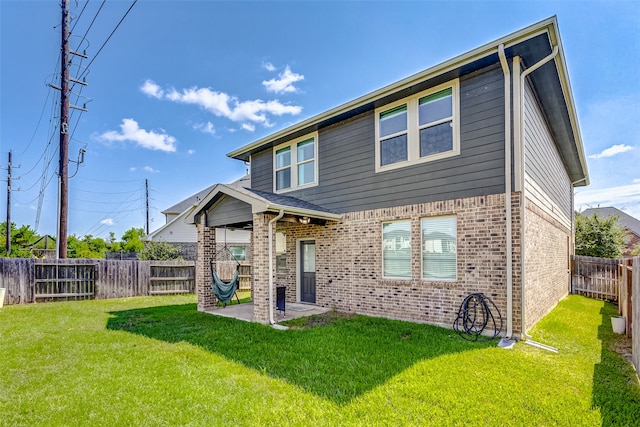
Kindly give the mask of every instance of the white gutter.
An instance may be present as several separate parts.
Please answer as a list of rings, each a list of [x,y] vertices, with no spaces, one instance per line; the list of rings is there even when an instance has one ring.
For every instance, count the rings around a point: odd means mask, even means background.
[[[519,156],[520,168],[520,180],[522,193],[522,197],[520,206],[521,216],[521,234],[520,238],[521,246],[521,321],[522,337],[528,339],[532,338],[526,332],[526,306],[525,302],[526,267],[526,255],[525,232],[526,216],[525,165],[524,130],[524,119],[523,115],[524,107],[524,98],[525,78],[530,74],[542,66],[556,57],[559,51],[558,45],[556,45],[551,53],[523,72],[519,73],[518,90],[518,104],[519,104],[517,121],[520,125],[518,134],[520,150]]]
[[[269,260],[268,264],[269,282],[269,296],[268,300],[269,306],[269,323],[278,329],[285,327],[278,328],[274,319],[273,300],[273,234],[273,225],[280,219],[284,216],[284,210],[280,210],[279,214],[268,222],[268,242],[269,246],[268,251]]]
[[[504,51],[504,44],[500,44],[498,48],[498,53],[504,76],[505,121],[505,196],[506,232],[506,263],[507,295],[507,325],[506,338],[511,338],[513,333],[513,282],[512,265],[513,261],[512,248],[512,225],[511,172],[511,82],[510,71]]]

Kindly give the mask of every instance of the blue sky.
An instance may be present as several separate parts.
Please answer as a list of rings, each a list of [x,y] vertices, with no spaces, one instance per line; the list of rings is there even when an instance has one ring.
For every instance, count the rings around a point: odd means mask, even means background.
[[[87,113],[73,112],[69,158],[76,161],[80,148],[86,149],[85,161],[70,180],[69,207],[69,234],[120,237],[127,228],[145,226],[145,178],[150,186],[151,231],[165,224],[161,211],[213,183],[234,181],[245,173],[245,164],[225,157],[228,152],[289,125],[329,109],[553,15],[557,15],[591,178],[591,186],[576,190],[577,208],[613,205],[640,219],[640,87],[637,76],[640,65],[640,6],[634,2],[609,1],[467,2],[305,2],[138,1],[112,36],[105,42],[133,1],[88,2],[71,0],[72,50],[87,51],[89,59],[74,58],[72,75],[86,74],[87,87],[75,86],[72,103],[89,108]],[[56,234],[57,187],[56,183],[58,135],[54,128],[59,112],[57,91],[45,83],[59,84],[60,9],[58,1],[0,1],[0,166],[7,168],[7,151],[13,150],[12,221],[34,227],[41,234]],[[5,203],[1,203],[0,218],[6,218]],[[76,163],[69,163],[70,175],[76,172]],[[3,183],[0,194],[7,194]]]

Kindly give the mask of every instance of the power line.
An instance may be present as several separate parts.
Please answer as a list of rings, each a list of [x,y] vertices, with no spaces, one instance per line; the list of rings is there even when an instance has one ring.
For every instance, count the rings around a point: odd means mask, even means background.
[[[104,47],[127,16],[137,2],[139,0],[134,0],[130,7],[125,13],[116,26],[101,46],[95,54],[94,54],[92,59],[86,67],[87,71],[91,65],[95,60]],[[79,75],[80,79],[86,76],[86,71]]]
[[[86,8],[89,3],[89,0],[87,0],[82,9],[79,15],[75,18],[75,22],[71,29],[71,33],[73,33],[74,30],[81,17],[84,12]]]

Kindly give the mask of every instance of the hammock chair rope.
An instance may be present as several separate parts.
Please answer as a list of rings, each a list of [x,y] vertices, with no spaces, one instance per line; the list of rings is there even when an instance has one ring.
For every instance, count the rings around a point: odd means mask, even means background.
[[[223,248],[216,252],[213,259],[211,261],[210,266],[212,278],[212,293],[216,296],[217,300],[225,305],[233,300],[234,294],[239,304],[240,302],[237,293],[239,282],[240,263],[238,262],[233,253],[228,247],[226,241],[226,227],[225,229],[225,242]],[[218,275],[214,268],[214,263],[217,258],[219,253],[224,250],[227,250],[231,256],[231,257],[237,264],[235,273],[231,280],[227,282],[223,281]]]

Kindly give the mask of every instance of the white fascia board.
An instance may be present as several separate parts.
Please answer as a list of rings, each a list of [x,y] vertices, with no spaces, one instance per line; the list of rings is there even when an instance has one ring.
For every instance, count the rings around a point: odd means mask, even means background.
[[[282,210],[287,214],[301,216],[307,216],[312,218],[335,221],[338,221],[342,219],[342,215],[319,211],[307,209],[299,208],[283,205],[269,204],[266,210],[279,212],[278,211]]]
[[[195,208],[192,206],[181,213],[172,220],[142,238],[143,241],[153,241],[156,235],[157,235],[164,231],[176,223],[181,219],[185,219],[186,223],[186,218],[189,213]]]
[[[267,136],[227,154],[231,158],[236,158],[248,152],[258,148],[272,141],[314,125],[330,118],[357,108],[414,85],[419,82],[447,72],[492,54],[497,53],[498,47],[502,44],[507,48],[543,33],[550,32],[557,33],[553,30],[557,25],[557,20],[554,16],[527,27],[444,62],[415,74],[351,101],[317,115]]]

